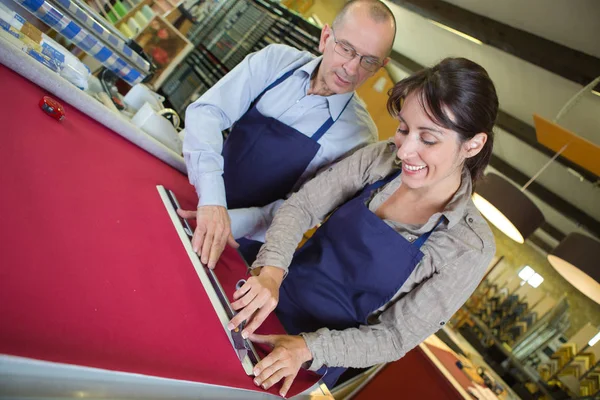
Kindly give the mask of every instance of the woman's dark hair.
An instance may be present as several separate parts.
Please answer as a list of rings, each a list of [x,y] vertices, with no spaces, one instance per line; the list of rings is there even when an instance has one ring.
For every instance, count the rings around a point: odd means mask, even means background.
[[[488,135],[484,148],[475,156],[467,159],[465,163],[470,172],[473,185],[481,177],[491,158],[493,145],[493,127],[496,120],[498,109],[498,99],[494,85],[485,69],[479,65],[465,58],[446,58],[433,67],[424,69],[398,82],[389,92],[389,98],[387,104],[388,111],[392,116],[397,117],[402,107],[403,100],[412,93],[417,94],[421,105],[432,121],[440,126],[457,132],[462,142],[469,140],[478,133],[483,132]]]

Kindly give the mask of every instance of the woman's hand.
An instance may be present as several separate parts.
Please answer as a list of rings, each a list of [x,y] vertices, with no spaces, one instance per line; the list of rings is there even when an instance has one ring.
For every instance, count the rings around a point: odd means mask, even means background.
[[[242,332],[242,338],[248,338],[260,326],[271,312],[276,308],[279,298],[279,291],[284,275],[284,270],[280,268],[266,266],[261,269],[259,276],[254,277],[250,277],[242,287],[234,293],[234,297],[237,301],[233,302],[231,305],[234,310],[242,310],[228,323],[228,329],[232,330],[239,326],[245,320],[251,319]]]
[[[253,371],[255,376],[254,383],[264,389],[268,389],[282,379],[284,379],[280,393],[281,397],[285,397],[301,367],[306,362],[312,360],[312,355],[306,344],[305,340],[301,336],[279,335],[259,335],[255,334],[250,336],[251,341],[257,343],[267,344],[273,347],[272,352],[255,366]]]

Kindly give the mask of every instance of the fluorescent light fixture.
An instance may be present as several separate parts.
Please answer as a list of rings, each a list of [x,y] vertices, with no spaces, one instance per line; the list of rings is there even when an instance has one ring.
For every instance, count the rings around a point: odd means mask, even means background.
[[[594,90],[591,91],[593,95],[594,93],[596,96],[600,96],[600,92]]]
[[[455,34],[461,37],[479,45],[483,45],[483,42],[471,36],[452,28],[430,19],[428,19],[429,22],[447,31]]]
[[[588,343],[589,346],[591,347],[595,345],[599,340],[600,342],[600,332],[598,332]]]
[[[519,271],[518,276],[524,281],[528,281],[535,273],[535,271],[529,266],[525,266]]]
[[[537,273],[536,273],[527,281],[532,287],[537,288],[544,280],[544,278],[540,275]]]

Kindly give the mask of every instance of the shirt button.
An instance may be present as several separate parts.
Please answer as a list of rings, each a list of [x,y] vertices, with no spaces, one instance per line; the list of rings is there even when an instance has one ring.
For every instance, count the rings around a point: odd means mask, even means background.
[[[469,223],[473,223],[473,221],[474,221],[472,217],[468,217],[467,220]]]
[[[442,321],[441,323],[440,321],[440,326],[444,326],[445,324],[446,323]]]
[[[416,240],[416,237],[412,236],[409,236],[408,239],[408,241],[413,242]]]

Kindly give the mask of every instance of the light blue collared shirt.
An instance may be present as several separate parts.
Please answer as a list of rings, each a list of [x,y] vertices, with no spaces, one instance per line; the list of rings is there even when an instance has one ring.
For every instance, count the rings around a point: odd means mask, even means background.
[[[357,148],[377,141],[377,129],[366,109],[365,105],[354,92],[329,96],[307,95],[310,85],[310,78],[322,59],[311,54],[285,45],[274,44],[248,56],[239,64],[186,110],[186,132],[183,145],[183,152],[187,166],[190,183],[195,186],[199,197],[199,205],[217,205],[226,206],[225,190],[223,181],[222,132],[242,117],[256,97],[268,86],[287,71],[298,68],[288,79],[264,94],[257,105],[258,111],[265,116],[274,118],[311,137],[330,116],[336,121],[319,141],[321,147],[298,181],[296,188],[309,179],[321,168]],[[260,240],[283,199],[261,208],[254,207],[245,209],[229,210],[234,238],[249,237]]]

